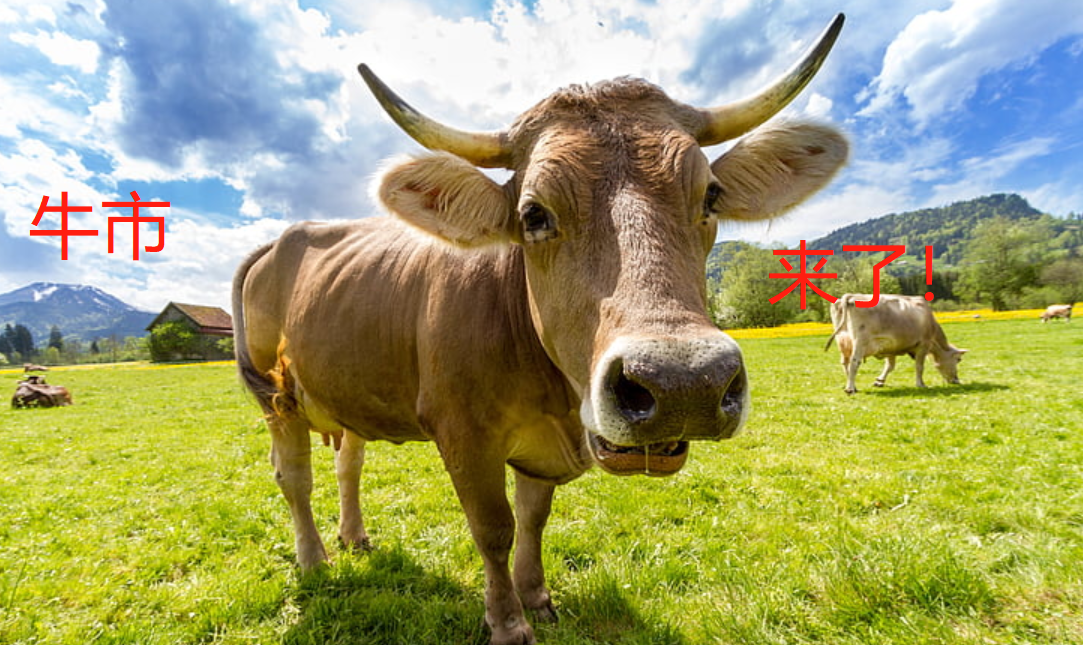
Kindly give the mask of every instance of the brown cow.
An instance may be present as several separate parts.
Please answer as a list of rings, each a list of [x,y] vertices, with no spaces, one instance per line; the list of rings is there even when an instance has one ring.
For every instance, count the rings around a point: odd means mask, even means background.
[[[915,359],[916,387],[924,388],[923,373],[925,355],[931,355],[937,368],[949,383],[958,384],[957,366],[966,350],[954,347],[947,339],[927,302],[922,297],[884,294],[879,294],[879,301],[874,307],[857,307],[856,302],[870,302],[873,296],[865,294],[844,294],[830,307],[834,331],[825,346],[825,352],[836,337],[842,357],[842,365],[847,376],[846,393],[856,393],[856,374],[862,362],[870,356],[886,360],[885,367],[874,383],[875,387],[882,387],[895,365],[895,356],[906,354]]]
[[[1073,305],[1069,304],[1057,304],[1048,306],[1046,310],[1040,316],[1043,323],[1055,318],[1063,318],[1066,322],[1070,322],[1071,318]]]
[[[45,384],[41,377],[32,376],[25,380],[19,381],[11,402],[13,408],[66,406],[72,404],[72,398],[70,393],[65,387]]]
[[[399,161],[379,181],[379,198],[396,217],[296,225],[242,263],[233,286],[239,372],[268,415],[275,475],[293,516],[298,561],[306,569],[327,559],[311,510],[310,430],[334,436],[341,507],[339,535],[347,546],[368,544],[357,496],[366,440],[434,440],[457,492],[486,570],[486,618],[495,644],[535,642],[523,606],[543,620],[555,618],[542,568],[541,539],[556,485],[575,479],[595,462],[610,473],[668,475],[683,467],[691,439],[724,439],[739,431],[748,410],[749,389],[738,346],[711,323],[706,310],[705,264],[720,219],[762,219],[778,215],[825,185],[845,160],[848,144],[833,128],[798,122],[759,130],[710,164],[700,149],[755,130],[792,99],[811,80],[841,28],[840,15],[802,63],[758,96],[722,108],[698,109],[672,101],[656,86],[630,78],[559,91],[522,115],[503,133],[476,134],[455,130],[416,113],[362,65],[360,71],[382,106],[413,138],[438,152]],[[515,514],[505,497],[505,464],[516,472]],[[476,167],[507,167],[513,174],[501,187]],[[508,565],[512,542],[518,543],[511,572]]]

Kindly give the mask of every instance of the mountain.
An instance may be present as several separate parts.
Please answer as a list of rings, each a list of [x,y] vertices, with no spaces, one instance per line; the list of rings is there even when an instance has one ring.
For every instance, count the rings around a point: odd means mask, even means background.
[[[1036,220],[1046,216],[1032,206],[1021,196],[1014,194],[995,194],[944,206],[888,215],[845,226],[808,243],[808,249],[831,249],[837,254],[842,252],[843,245],[859,244],[864,245],[905,244],[909,255],[924,256],[924,245],[933,245],[933,257],[952,265],[958,261],[964,244],[969,240],[977,224],[983,220],[999,216],[1014,220]]]
[[[146,328],[157,314],[138,310],[111,295],[91,286],[50,283],[35,283],[25,287],[0,295],[0,328],[7,324],[22,324],[32,332],[36,346],[42,347],[47,341],[52,327],[56,325],[65,337],[77,337],[86,342],[99,338],[137,336],[147,335]]]

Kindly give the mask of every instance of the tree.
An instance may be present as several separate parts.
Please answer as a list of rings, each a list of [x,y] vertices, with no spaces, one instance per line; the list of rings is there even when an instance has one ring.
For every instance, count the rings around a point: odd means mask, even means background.
[[[24,361],[30,360],[36,355],[32,332],[25,326],[20,324],[16,324],[13,330],[13,336],[12,345],[15,353],[19,354]]]
[[[883,252],[874,254],[864,254],[844,260],[832,270],[839,275],[837,280],[832,283],[832,289],[828,291],[837,297],[846,293],[873,294],[873,286],[874,266],[885,259]],[[887,272],[886,267],[879,271],[879,294],[895,294],[901,292],[900,280]]]
[[[123,339],[122,353],[120,360],[129,361],[145,360],[149,358],[150,354],[149,349],[149,337],[142,337],[128,336]]]
[[[1083,257],[1072,257],[1058,260],[1047,266],[1041,271],[1041,282],[1055,289],[1059,294],[1061,300],[1068,304],[1072,304],[1083,299]]]
[[[47,347],[52,348],[56,348],[60,353],[64,348],[63,336],[57,325],[53,325],[51,328]]]
[[[15,334],[14,329],[9,322],[0,336],[0,354],[10,357],[13,357],[15,351],[14,344]]]
[[[44,356],[46,365],[58,365],[61,361],[60,351],[56,347],[50,346],[46,350]]]
[[[227,356],[233,356],[235,352],[234,337],[229,337],[227,338],[223,338],[214,342],[215,349],[222,355]]]
[[[181,359],[182,360],[198,353],[198,336],[190,326],[180,321],[173,321],[160,324],[151,331],[148,341],[148,346],[152,361],[159,362]]]
[[[62,361],[68,364],[76,364],[80,362],[80,359],[84,352],[83,342],[76,336],[71,336],[63,340],[63,346],[60,350]]]
[[[751,245],[744,245],[734,256],[732,263],[724,268],[721,281],[721,292],[717,297],[712,308],[716,323],[726,327],[770,327],[792,322],[799,310],[799,295],[793,292],[773,305],[770,300],[788,287],[787,281],[769,278],[769,274],[780,272],[782,268],[770,249],[764,249]]]
[[[1019,295],[1023,289],[1036,283],[1043,250],[1041,243],[1049,238],[1048,225],[1043,221],[1014,221],[998,216],[980,223],[964,249],[962,274],[960,289],[967,297],[975,301],[989,302],[994,311],[1004,310],[1008,305],[1010,299]]]

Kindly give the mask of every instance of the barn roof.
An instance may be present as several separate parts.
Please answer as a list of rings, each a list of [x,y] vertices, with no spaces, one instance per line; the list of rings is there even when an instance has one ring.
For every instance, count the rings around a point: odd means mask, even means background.
[[[232,318],[229,313],[219,307],[170,302],[146,329],[150,330],[169,319],[169,314],[171,309],[179,313],[188,319],[199,328],[199,332],[205,334],[233,336]]]

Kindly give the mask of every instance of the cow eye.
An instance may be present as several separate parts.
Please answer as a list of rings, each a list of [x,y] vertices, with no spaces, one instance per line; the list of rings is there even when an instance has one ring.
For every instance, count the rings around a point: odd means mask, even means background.
[[[703,216],[709,218],[717,214],[721,207],[721,202],[724,195],[724,190],[719,183],[713,182],[707,186],[705,193],[704,201]]]
[[[528,242],[538,242],[553,238],[556,234],[554,219],[550,212],[538,204],[531,203],[524,206],[520,214],[520,219],[522,223],[524,240]]]

